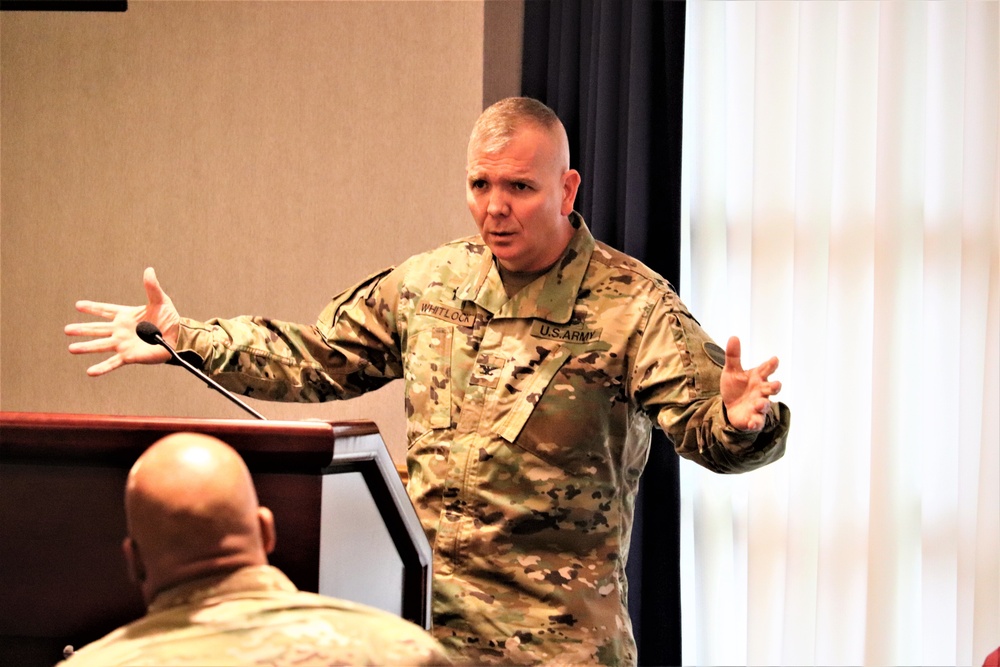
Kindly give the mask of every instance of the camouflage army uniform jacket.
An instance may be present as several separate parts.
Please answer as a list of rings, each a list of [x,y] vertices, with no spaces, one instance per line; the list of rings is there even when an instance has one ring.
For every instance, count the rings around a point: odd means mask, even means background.
[[[422,628],[389,613],[369,607],[297,590],[284,574],[272,566],[250,566],[229,574],[198,579],[159,593],[150,605],[147,615],[80,649],[59,667],[96,667],[157,665],[186,666],[225,665],[317,666],[336,665],[446,665],[449,659],[443,648]]]
[[[778,403],[757,438],[729,428],[718,391],[721,351],[702,330],[667,282],[637,261],[594,240],[581,217],[572,214],[577,231],[559,263],[508,299],[491,253],[478,236],[452,242],[374,276],[334,298],[312,328],[257,317],[182,323],[179,346],[196,351],[221,383],[248,396],[274,400],[319,401],[352,397],[397,377],[405,380],[410,495],[434,551],[433,606],[434,634],[459,657],[478,665],[495,661],[633,664],[637,656],[627,609],[626,561],[639,476],[647,459],[652,423],[658,422],[680,455],[718,472],[745,472],[781,457],[790,413]]]

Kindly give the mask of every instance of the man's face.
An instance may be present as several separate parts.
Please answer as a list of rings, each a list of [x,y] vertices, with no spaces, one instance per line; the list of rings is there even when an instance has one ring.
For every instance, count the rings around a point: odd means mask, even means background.
[[[564,155],[550,133],[533,125],[525,125],[516,131],[504,147],[494,152],[484,152],[475,140],[470,146],[467,174],[467,203],[483,239],[505,269],[516,272],[535,272],[548,268],[561,256],[574,232],[567,217],[572,210],[579,181],[578,172],[566,168]]]

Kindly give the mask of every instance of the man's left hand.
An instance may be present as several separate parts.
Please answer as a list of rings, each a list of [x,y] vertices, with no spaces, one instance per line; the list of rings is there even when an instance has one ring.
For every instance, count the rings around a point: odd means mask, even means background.
[[[744,370],[741,363],[741,344],[739,338],[734,336],[729,339],[726,348],[726,360],[720,380],[720,391],[726,410],[729,423],[736,429],[749,432],[758,432],[764,427],[771,403],[769,397],[779,393],[781,386],[780,381],[769,381],[769,376],[778,368],[778,357],[773,357],[755,368]]]

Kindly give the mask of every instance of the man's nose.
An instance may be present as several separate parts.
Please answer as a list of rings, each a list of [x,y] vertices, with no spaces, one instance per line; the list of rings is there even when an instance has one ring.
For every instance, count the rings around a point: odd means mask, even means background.
[[[487,212],[490,216],[499,217],[508,215],[510,210],[507,198],[500,188],[494,188],[490,190]]]

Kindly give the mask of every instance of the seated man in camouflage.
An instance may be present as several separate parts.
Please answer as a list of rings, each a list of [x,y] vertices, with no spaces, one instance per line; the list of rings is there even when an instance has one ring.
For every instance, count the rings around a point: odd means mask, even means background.
[[[131,576],[138,583],[148,607],[147,615],[82,648],[63,664],[67,667],[126,665],[340,665],[447,664],[448,659],[436,641],[421,628],[387,612],[298,590],[284,574],[266,562],[275,545],[274,519],[269,509],[259,506],[250,474],[238,453],[217,439],[204,435],[179,432],[159,440],[139,458],[128,475],[125,493],[128,535],[122,544]]]

